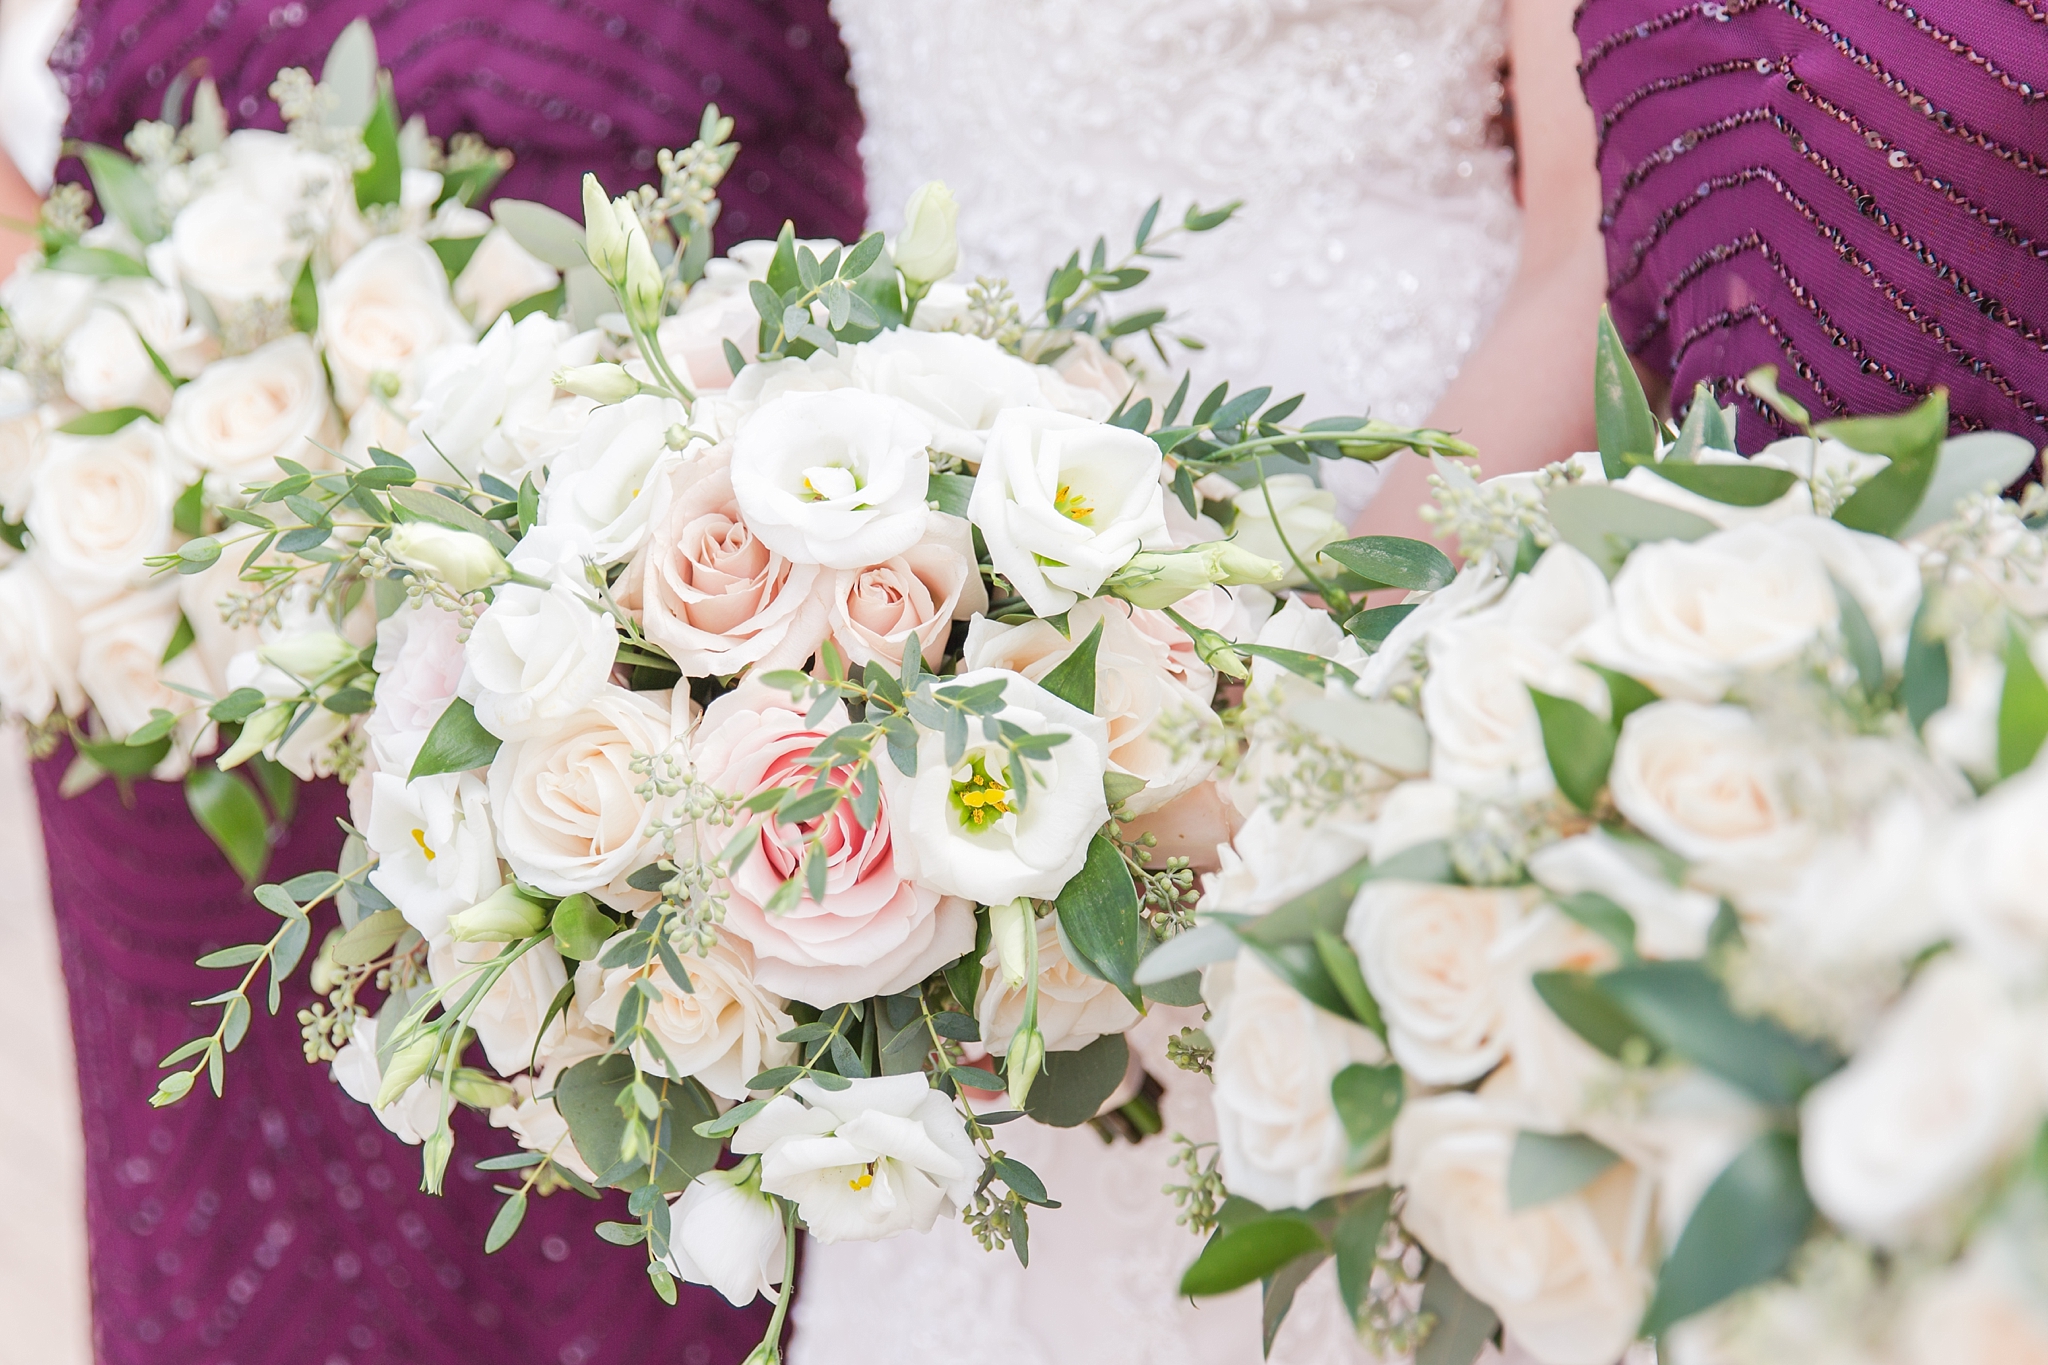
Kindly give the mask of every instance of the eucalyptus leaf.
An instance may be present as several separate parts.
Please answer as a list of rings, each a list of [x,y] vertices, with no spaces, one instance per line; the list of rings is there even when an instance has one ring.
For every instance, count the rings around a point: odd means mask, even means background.
[[[1599,448],[1606,475],[1611,480],[1619,480],[1626,471],[1625,455],[1655,455],[1658,447],[1658,424],[1608,310],[1603,306],[1599,324],[1595,373],[1595,414]]]
[[[1104,627],[1099,620],[1088,635],[1068,653],[1067,657],[1038,681],[1040,686],[1083,711],[1093,713],[1095,703],[1097,651]]]
[[[1751,464],[1695,463],[1668,459],[1643,466],[1674,485],[1714,502],[1749,508],[1765,506],[1783,497],[1799,479],[1792,471]]]
[[[1330,1085],[1332,1101],[1345,1130],[1350,1150],[1348,1165],[1353,1170],[1361,1170],[1384,1156],[1384,1148],[1405,1099],[1405,1085],[1400,1067],[1395,1064],[1376,1066],[1353,1062],[1336,1075]]]
[[[1797,1037],[1772,1020],[1738,1014],[1704,963],[1695,959],[1641,963],[1616,969],[1598,978],[1601,991],[1636,1021],[1653,1040],[1770,1105],[1795,1105],[1809,1088],[1841,1066],[1842,1058],[1828,1043]]]
[[[476,717],[471,703],[458,697],[452,699],[432,727],[408,774],[408,780],[451,772],[463,772],[489,765],[503,742],[483,727]]]
[[[1134,982],[1141,986],[1157,985],[1216,962],[1235,957],[1240,945],[1236,933],[1227,925],[1217,921],[1204,921],[1151,949],[1142,960],[1133,974]]]
[[[1325,545],[1319,554],[1378,585],[1428,592],[1447,586],[1456,576],[1456,567],[1443,551],[1425,541],[1392,536],[1364,536]]]
[[[1937,387],[1930,396],[1908,411],[1887,416],[1843,418],[1816,426],[1816,435],[1839,440],[1857,450],[1889,458],[1891,464],[1864,484],[1834,512],[1834,520],[1854,529],[1891,537],[1912,521],[1934,478],[1949,420],[1947,389]]]
[[[1499,1328],[1499,1318],[1493,1309],[1462,1286],[1445,1262],[1436,1259],[1425,1274],[1420,1310],[1434,1317],[1436,1323],[1414,1354],[1414,1365],[1471,1365]]]
[[[187,803],[194,817],[247,885],[259,879],[269,854],[268,822],[254,789],[236,774],[224,772],[210,763],[198,763],[187,773],[184,786]]]
[[[1054,1127],[1073,1128],[1090,1120],[1122,1083],[1129,1069],[1129,1048],[1122,1034],[1105,1034],[1079,1050],[1046,1052],[1040,1074],[1030,1090],[1025,1110],[1036,1120]]]
[[[2004,657],[2005,671],[1997,717],[1997,759],[1999,776],[2003,779],[2030,767],[2048,734],[2048,689],[2034,663],[2025,640],[2015,631],[2009,636]]]
[[[1581,810],[1591,812],[1605,786],[1615,752],[1616,734],[1610,725],[1577,702],[1532,688],[1527,688],[1538,716],[1548,762],[1559,790]]]
[[[1551,1134],[1525,1130],[1519,1132],[1511,1155],[1508,1177],[1509,1210],[1517,1212],[1576,1192],[1620,1160],[1615,1152],[1583,1133]]]
[[[1216,1234],[1184,1274],[1179,1288],[1182,1295],[1196,1297],[1226,1293],[1274,1273],[1298,1256],[1328,1249],[1328,1244],[1315,1227],[1303,1219],[1281,1215],[1263,1218]]]
[[[2027,473],[2037,456],[2033,444],[2021,436],[2005,431],[1977,431],[1951,437],[1941,443],[1933,476],[1915,513],[1897,533],[1900,538],[1910,538],[1953,517],[1961,500],[1973,494],[2003,490]]]
[[[1557,484],[1545,494],[1546,511],[1561,537],[1594,561],[1610,579],[1636,544],[1661,540],[1693,541],[1716,531],[1714,524],[1692,513],[1643,498],[1609,485],[1582,484]]]
[[[492,202],[490,210],[493,219],[526,251],[548,265],[563,271],[588,264],[583,227],[568,216],[546,205],[531,201],[499,197]]]
[[[1088,974],[1113,984],[1129,998],[1137,995],[1134,975],[1147,944],[1139,909],[1139,900],[1132,875],[1116,845],[1099,833],[1091,839],[1082,869],[1071,878],[1055,900],[1062,935],[1081,955],[1073,964]]]
[[[1761,1134],[1724,1169],[1700,1199],[1661,1270],[1656,1289],[1640,1330],[1645,1336],[1661,1336],[1672,1325],[1723,1300],[1738,1291],[1783,1274],[1813,1221],[1814,1207],[1802,1180],[1796,1139],[1787,1133]]]

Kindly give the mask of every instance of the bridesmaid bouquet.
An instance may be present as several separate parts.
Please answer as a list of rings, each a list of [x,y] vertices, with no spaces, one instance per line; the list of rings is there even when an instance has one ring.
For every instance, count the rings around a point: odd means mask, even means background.
[[[1182,1287],[1206,1295],[1263,1280],[1272,1325],[1308,1272],[1332,1258],[1344,1302],[1377,1345],[1441,1365],[1466,1365],[1501,1328],[1543,1365],[1612,1365],[1640,1337],[1681,1363],[2021,1361],[2048,1351],[2040,1034],[2048,964],[2048,898],[2033,844],[2048,814],[2048,546],[2041,489],[2001,501],[2035,453],[2009,434],[1946,435],[1944,393],[1897,417],[1812,423],[1759,372],[1746,385],[1808,434],[1736,459],[1727,415],[1702,391],[1675,433],[1652,421],[1611,329],[1603,343],[1601,451],[1540,473],[1481,482],[1440,460],[1441,523],[1469,556],[1462,570],[1411,545],[1353,546],[1345,562],[1417,592],[1398,605],[1324,615],[1290,604],[1257,637],[1294,654],[1253,656],[1244,709],[1249,748],[1230,782],[1246,816],[1192,930],[1157,948],[1133,976],[1140,987],[1200,967],[1212,1018],[1190,1045],[1215,1075],[1219,1146],[1193,1152],[1182,1199],[1209,1240]]]
[[[340,909],[310,968],[324,1001],[300,1015],[309,1055],[423,1153],[426,1188],[439,1189],[454,1148],[453,1106],[484,1109],[522,1150],[479,1163],[508,1182],[487,1248],[504,1245],[535,1195],[626,1189],[629,1216],[597,1230],[644,1253],[653,1287],[672,1300],[677,1279],[712,1284],[737,1305],[788,1281],[799,1223],[822,1240],[883,1238],[964,1216],[985,1244],[1027,1256],[1027,1211],[1053,1194],[999,1143],[1009,1121],[1155,1132],[1159,1121],[1124,1037],[1154,1001],[1196,1004],[1193,974],[1138,986],[1140,957],[1187,925],[1197,892],[1172,830],[1208,826],[1207,849],[1227,833],[1213,781],[1228,746],[1219,677],[1246,671],[1224,641],[1251,633],[1281,583],[1340,533],[1326,507],[1260,462],[1460,447],[1447,437],[1343,417],[1294,428],[1267,389],[1143,396],[1113,349],[1166,320],[1110,308],[1173,231],[1208,231],[1230,212],[1190,213],[1167,231],[1148,213],[1125,259],[1075,253],[1029,316],[998,280],[955,288],[954,208],[942,185],[920,190],[897,242],[753,242],[710,256],[717,187],[735,151],[714,108],[692,147],[660,158],[664,181],[615,200],[586,177],[584,221],[500,200],[496,216],[526,252],[563,270],[562,312],[501,317],[479,340],[422,356],[415,385],[388,395],[406,424],[251,490],[227,527],[158,560],[187,573],[223,563],[291,612],[218,702],[242,722],[221,767],[316,736],[354,796],[355,831],[340,869],[258,889],[277,933],[207,959],[241,972],[214,1033],[172,1053],[156,1103],[179,1100],[244,1036],[252,982],[268,963],[272,1012],[325,902]]]
[[[80,146],[94,189],[59,185],[42,214],[41,246],[0,289],[0,631],[0,711],[25,723],[39,752],[68,738],[76,755],[68,790],[108,775],[184,781],[194,813],[246,877],[256,878],[267,854],[264,807],[250,783],[194,760],[230,745],[245,712],[195,702],[239,687],[236,656],[273,638],[314,604],[267,593],[211,559],[207,533],[246,515],[248,485],[329,468],[402,430],[427,352],[463,339],[526,296],[559,289],[559,277],[471,206],[490,190],[509,158],[462,137],[445,151],[392,105],[365,23],[340,38],[317,85],[302,71],[284,71],[273,88],[290,131],[232,130],[211,82],[173,85],[162,121],[143,122],[126,137],[127,152]],[[292,782],[334,772],[330,727],[303,727],[256,769],[270,809],[286,812]],[[146,559],[177,554],[196,572],[171,582],[151,576]],[[278,551],[311,551],[314,541],[281,537]],[[86,214],[94,197],[105,215],[95,226]]]

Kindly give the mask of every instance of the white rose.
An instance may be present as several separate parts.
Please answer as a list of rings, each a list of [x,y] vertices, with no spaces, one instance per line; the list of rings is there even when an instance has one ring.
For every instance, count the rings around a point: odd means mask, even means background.
[[[377,624],[375,706],[362,724],[381,768],[402,775],[409,771],[431,729],[458,691],[465,664],[462,622],[457,615],[434,606],[407,603]]]
[[[472,774],[444,774],[407,781],[402,771],[377,773],[372,777],[369,816],[363,831],[368,847],[380,860],[368,879],[424,937],[435,940],[445,933],[450,916],[488,898],[502,883],[485,784]]]
[[[663,355],[681,376],[699,395],[729,390],[735,377],[725,346],[729,341],[744,357],[753,354],[758,346],[759,316],[745,290],[709,287],[709,271],[705,280],[692,288],[679,312],[663,320],[656,334]]]
[[[418,1145],[438,1126],[441,1098],[439,1082],[425,1077],[414,1082],[394,1103],[381,1109],[373,1107],[383,1080],[377,1056],[380,1021],[372,1016],[358,1019],[352,1028],[350,1041],[340,1049],[330,1067],[332,1077],[351,1098],[371,1107],[378,1121],[407,1145]]]
[[[761,1193],[758,1182],[736,1171],[712,1170],[696,1177],[682,1194],[672,1199],[668,1265],[674,1275],[687,1282],[711,1286],[738,1308],[750,1303],[756,1295],[772,1298],[783,1277],[786,1257],[786,1232],[779,1204]]]
[[[1458,1085],[1485,1075],[1505,1056],[1505,991],[1494,961],[1499,946],[1527,913],[1528,897],[1519,890],[1463,887],[1382,879],[1366,883],[1354,901],[1344,928],[1387,1025],[1389,1047],[1404,1069],[1427,1085]]]
[[[1528,800],[1555,789],[1542,731],[1530,690],[1571,699],[1603,719],[1609,711],[1608,692],[1598,675],[1567,657],[1572,642],[1607,611],[1607,583],[1597,567],[1576,549],[1561,545],[1548,550],[1529,573],[1519,576],[1498,606],[1449,622],[1427,638],[1429,669],[1423,688],[1423,707],[1431,735],[1431,773],[1437,779],[1479,797]]]
[[[2048,768],[2037,764],[2007,780],[1961,814],[1935,857],[1926,885],[1946,924],[1988,962],[2002,964],[2014,974],[2032,974],[2048,956],[2048,881],[2039,873],[2037,839],[2041,837],[2044,810],[2048,810]]]
[[[669,709],[650,696],[607,686],[592,700],[538,736],[505,741],[489,769],[490,807],[498,828],[500,850],[519,879],[549,895],[601,894],[647,860],[646,801],[637,791],[645,779],[631,768],[634,753],[659,754],[672,743]]]
[[[1269,808],[1255,804],[1237,829],[1228,846],[1219,849],[1220,870],[1204,883],[1204,907],[1238,913],[1262,914],[1324,883],[1368,854],[1372,829],[1361,821],[1329,817],[1311,822],[1291,817],[1277,818]]]
[[[515,304],[554,288],[560,282],[559,272],[529,253],[503,228],[493,227],[485,235],[452,285],[453,300],[480,326],[488,325]]]
[[[1038,1027],[1048,1052],[1077,1050],[1106,1034],[1127,1032],[1142,1016],[1115,987],[1083,972],[1072,964],[1061,946],[1058,926],[1051,917],[1038,922]],[[1027,992],[1024,984],[1010,985],[1001,969],[999,948],[992,945],[982,958],[981,984],[975,1008],[982,1043],[992,1055],[1003,1056],[1022,1021]]]
[[[922,540],[930,512],[927,503],[932,426],[915,408],[898,400],[855,390],[834,390],[817,393],[790,393],[764,406],[743,424],[734,445],[733,483],[738,506],[757,537],[792,561],[836,568],[860,568],[889,559]]]
[[[762,989],[754,979],[753,954],[745,943],[722,935],[706,955],[683,954],[681,958],[693,989],[686,993],[671,980],[659,961],[648,967],[602,967],[598,961],[585,961],[576,972],[577,1001],[589,1019],[616,1032],[618,1014],[641,979],[652,983],[659,997],[646,1008],[644,1026],[662,1046],[660,1055],[645,1043],[634,1043],[632,1052],[642,1069],[660,1076],[668,1073],[660,1058],[664,1054],[677,1068],[676,1079],[693,1077],[721,1099],[738,1102],[748,1098],[746,1082],[766,1069],[793,1063],[797,1055],[797,1045],[776,1040],[795,1026],[780,998]]]
[[[1528,857],[1529,875],[1552,893],[1566,897],[1586,892],[1601,894],[1627,911],[1635,921],[1637,949],[1646,956],[1657,958],[1699,957],[1705,950],[1708,931],[1718,911],[1718,900],[1701,892],[1673,885],[1648,857],[1597,829],[1589,833],[1548,844]]]
[[[958,204],[943,181],[930,181],[919,186],[911,195],[904,212],[904,225],[894,244],[893,258],[899,270],[907,280],[926,285],[949,276],[960,262],[957,232]]]
[[[64,342],[62,358],[65,391],[82,407],[93,411],[135,406],[161,415],[171,398],[171,387],[144,347],[146,342],[176,375],[193,376],[211,358],[212,342],[205,332],[189,323],[184,298],[151,280],[121,278],[102,282],[93,309]]]
[[[211,751],[213,725],[187,695],[171,689],[167,682],[204,689],[208,681],[201,663],[187,650],[166,664],[162,658],[177,627],[179,609],[174,585],[166,583],[117,597],[84,616],[77,625],[81,644],[77,661],[77,680],[109,735],[122,738],[150,721],[158,709],[182,716],[172,732],[172,747],[153,772],[166,781],[184,775],[194,751]]]
[[[987,597],[972,546],[970,523],[961,518],[935,512],[928,523],[925,539],[898,556],[863,569],[835,571],[823,590],[829,607],[831,637],[848,664],[864,665],[879,660],[892,667],[899,664],[910,633],[917,633],[928,668],[937,669],[949,639],[952,621],[970,619],[987,608]]]
[[[980,1166],[957,1109],[919,1074],[852,1080],[846,1089],[831,1092],[811,1081],[801,1081],[735,1130],[730,1146],[735,1153],[761,1153],[761,1188],[795,1202],[811,1236],[824,1243],[885,1238],[907,1231],[927,1232],[941,1216],[950,1218],[969,1201]]]
[[[1092,598],[1082,601],[1068,613],[1068,635],[1044,620],[1007,625],[977,617],[970,625],[961,663],[963,669],[1004,669],[1038,682],[1055,669],[1100,624],[1104,630],[1097,647],[1094,714],[1108,725],[1110,770],[1143,779],[1147,786],[1125,799],[1126,813],[1141,814],[1156,810],[1211,776],[1223,747],[1223,729],[1208,701],[1172,678],[1170,651],[1162,642],[1134,626],[1132,608],[1114,599]]]
[[[1488,1097],[1491,1086],[1479,1095],[1457,1093],[1409,1100],[1395,1123],[1390,1176],[1407,1190],[1402,1222],[1432,1255],[1444,1261],[1465,1288],[1497,1312],[1509,1337],[1544,1365],[1613,1365],[1629,1346],[1648,1300],[1651,1276],[1642,1262],[1643,1240],[1636,1229],[1641,1174],[1627,1162],[1618,1162],[1578,1191],[1517,1212],[1508,1208],[1508,1170],[1521,1123]]]
[[[905,776],[891,761],[881,765],[884,789],[894,814],[896,869],[908,880],[940,892],[992,904],[1022,897],[1053,898],[1084,863],[1091,834],[1109,818],[1101,786],[1108,753],[1107,725],[1018,675],[993,668],[960,674],[948,687],[1001,683],[1003,704],[991,719],[1016,725],[1033,735],[1065,735],[1044,760],[1025,760],[1031,786],[1021,809],[1010,792],[1006,750],[985,738],[982,721],[970,722],[968,742],[959,764],[948,765],[944,735],[930,730],[919,734],[917,775]]]
[[[59,420],[55,409],[38,403],[35,387],[27,377],[16,370],[0,369],[0,513],[11,519],[20,521],[26,506],[34,471],[43,454],[45,434]]]
[[[61,347],[67,335],[84,320],[92,302],[97,282],[90,276],[52,269],[26,255],[7,278],[0,282],[0,308],[4,308],[16,337],[40,351],[55,352]]]
[[[1746,710],[1731,706],[1706,706],[1685,700],[1651,703],[1629,715],[1622,728],[1610,774],[1610,792],[1619,811],[1646,834],[1685,859],[1710,864],[1733,875],[1766,872],[1787,865],[1810,845],[1812,828],[1791,804],[1781,777],[1783,756]]]
[[[688,419],[687,409],[672,399],[644,395],[590,411],[579,423],[581,430],[573,442],[554,453],[539,504],[540,520],[545,526],[582,537],[584,551],[602,564],[616,563],[630,556],[646,536],[652,487],[679,457],[667,444],[668,429]]]
[[[983,534],[993,565],[1037,614],[1047,617],[1068,610],[1148,544],[1164,543],[1167,535],[1159,479],[1163,458],[1156,443],[1138,433],[1042,409],[1009,409],[994,422],[970,498],[969,518]]]
[[[0,569],[0,710],[39,726],[54,712],[75,715],[85,702],[76,674],[80,645],[76,608],[54,589],[41,569],[38,556],[30,555]]]
[[[418,395],[423,360],[440,347],[470,341],[471,329],[451,300],[446,272],[432,250],[422,240],[404,236],[378,237],[352,256],[320,290],[320,334],[339,405],[352,415],[377,387],[389,386],[390,396],[403,402]]]
[[[138,419],[112,435],[95,437],[54,434],[48,438],[47,453],[36,472],[26,521],[50,579],[73,602],[89,606],[151,576],[145,558],[169,551],[172,544],[172,506],[179,492],[159,428],[148,419]]]
[[[1331,1095],[1333,1077],[1352,1064],[1379,1065],[1387,1061],[1384,1047],[1371,1031],[1317,1008],[1277,977],[1251,952],[1241,951],[1233,961],[1207,969],[1203,990],[1213,1012],[1206,1029],[1215,1047],[1213,1095],[1223,1175],[1230,1191],[1271,1208],[1307,1208],[1328,1195],[1378,1178],[1358,1179],[1346,1171],[1350,1142]]]
[[[1078,415],[1104,417],[1131,394],[1136,382],[1130,370],[1117,360],[1092,336],[1085,333],[1076,333],[1072,344],[1054,364],[1053,369],[1072,390],[1092,396],[1099,401],[1100,413],[1082,412]],[[1062,404],[1062,410],[1075,410]]]
[[[2018,1149],[2039,1121],[2042,1102],[2037,1023],[2016,1010],[1990,968],[1954,953],[1930,963],[1848,1066],[1813,1088],[1801,1105],[1801,1159],[1808,1189],[1823,1212],[1850,1232],[1885,1246],[1897,1247],[1968,1213],[1966,1195],[1993,1164]]]
[[[2033,1246],[2011,1228],[1994,1228],[1978,1235],[1961,1262],[1921,1281],[1912,1291],[1901,1328],[1904,1365],[2044,1365],[2048,1360],[2048,1311],[2044,1311],[2036,1275]]]
[[[1403,782],[1387,791],[1371,829],[1370,857],[1374,863],[1381,863],[1403,851],[1427,843],[1449,840],[1456,832],[1461,798],[1456,788],[1429,779]]]
[[[1318,487],[1308,474],[1283,473],[1266,477],[1264,490],[1256,486],[1239,492],[1232,500],[1237,512],[1231,538],[1240,548],[1284,566],[1283,586],[1299,586],[1308,582],[1297,561],[1316,568],[1318,574],[1326,576],[1335,571],[1328,562],[1317,568],[1317,557],[1324,546],[1348,538],[1348,529],[1336,514],[1336,494]]]
[[[214,362],[172,396],[164,434],[171,449],[198,469],[221,473],[238,492],[242,483],[277,479],[282,473],[276,461],[283,457],[307,466],[322,467],[328,462],[322,447],[332,448],[338,437],[320,354],[306,335],[293,333],[247,354]]]
[[[573,555],[559,554],[562,538],[545,526],[520,544],[511,556],[513,565],[530,574],[556,577],[547,590],[510,583],[500,585],[472,630],[465,647],[467,668],[462,691],[474,704],[479,723],[502,738],[525,738],[545,733],[607,688],[618,647],[618,631],[612,616],[595,608],[593,591],[583,585]]]
[[[552,940],[535,944],[512,962],[474,1002],[466,1018],[493,1069],[506,1076],[527,1070],[541,1036],[541,1024],[557,995],[568,982],[564,963]],[[460,1000],[483,973],[483,965],[514,949],[505,942],[458,942],[444,935],[431,941],[428,958],[430,979],[445,991],[447,1000]],[[548,1038],[559,1038],[566,1025],[559,1016],[549,1023]]]
[[[855,349],[852,376],[858,387],[908,402],[928,418],[935,429],[931,447],[971,462],[981,461],[989,429],[1006,409],[1047,406],[1044,369],[1009,354],[993,341],[954,333],[932,333],[903,328],[886,331]]]
[[[196,197],[177,214],[168,240],[169,258],[179,280],[195,289],[218,309],[237,311],[250,305],[280,305],[288,300],[309,252],[309,241],[295,233],[286,211],[259,198],[238,182],[229,181]]]
[[[516,488],[529,474],[539,481],[542,468],[573,441],[594,406],[588,400],[560,397],[553,378],[558,371],[595,362],[600,336],[595,332],[576,333],[566,324],[536,312],[516,322],[501,316],[476,344],[442,347],[423,361],[420,397],[409,424],[409,442],[421,458],[439,455],[470,480],[486,472]]]
[[[1738,676],[1787,664],[1838,621],[1838,604],[1825,560],[1806,541],[1774,525],[1752,524],[1690,542],[1664,541],[1641,545],[1630,555],[1613,581],[1615,612],[1589,634],[1583,647],[1586,658],[1643,680],[1663,695],[1698,701],[1717,701]]]
[[[1873,629],[1888,667],[1897,668],[1903,664],[1908,634],[1922,595],[1922,576],[1916,553],[1892,538],[1856,531],[1826,517],[1797,517],[1778,524],[1776,532],[1806,544],[1816,552],[1835,581],[1855,598]]]

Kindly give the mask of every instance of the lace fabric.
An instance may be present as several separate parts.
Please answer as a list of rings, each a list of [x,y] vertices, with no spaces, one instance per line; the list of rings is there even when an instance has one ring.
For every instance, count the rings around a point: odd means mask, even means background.
[[[1023,300],[1036,301],[1049,270],[1103,233],[1115,257],[1152,199],[1164,197],[1163,222],[1191,203],[1245,202],[1231,225],[1170,246],[1181,257],[1124,299],[1131,310],[1155,300],[1210,348],[1193,359],[1197,383],[1226,376],[1308,395],[1303,416],[1362,412],[1401,422],[1420,422],[1482,332],[1514,266],[1520,234],[1508,152],[1489,143],[1489,123],[1500,108],[1501,0],[980,0],[833,0],[867,123],[861,145],[876,226],[894,231],[908,193],[927,179],[944,179],[961,203],[967,271],[1008,276]],[[1375,472],[1355,464],[1327,471],[1347,516],[1368,497]]]

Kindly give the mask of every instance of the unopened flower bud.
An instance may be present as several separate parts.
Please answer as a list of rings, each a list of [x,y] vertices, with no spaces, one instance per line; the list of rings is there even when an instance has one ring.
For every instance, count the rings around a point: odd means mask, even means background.
[[[278,668],[302,681],[312,681],[320,678],[358,653],[359,648],[332,630],[316,628],[297,632],[259,648],[258,656],[263,662]]]
[[[624,280],[626,266],[626,238],[611,200],[593,174],[586,173],[582,182],[586,253],[592,265],[607,282],[616,285]]]
[[[394,527],[384,541],[386,554],[402,567],[433,576],[458,594],[473,592],[508,580],[513,572],[503,555],[483,536],[426,522],[407,522]]]
[[[1140,608],[1158,609],[1173,605],[1191,593],[1212,585],[1277,585],[1284,577],[1284,566],[1226,541],[1216,541],[1173,552],[1140,552],[1106,581],[1105,590]]]
[[[419,1033],[410,1041],[395,1051],[385,1068],[373,1108],[382,1109],[392,1105],[417,1081],[428,1073],[440,1051],[440,1036],[437,1031],[427,1030]]]
[[[457,1100],[476,1109],[486,1110],[515,1102],[517,1093],[509,1086],[474,1068],[462,1067],[457,1069],[450,1083],[450,1091]]]
[[[959,253],[957,235],[958,206],[945,183],[933,180],[919,187],[911,196],[905,208],[905,225],[896,242],[894,257],[897,268],[907,280],[925,286],[948,277],[958,265]]]
[[[1030,971],[1028,936],[1035,933],[1035,912],[1030,900],[1021,898],[989,908],[992,947],[997,951],[999,967],[1004,981],[1009,988],[1021,987],[1028,979]]]
[[[289,723],[294,707],[289,702],[275,702],[243,721],[240,733],[233,745],[216,760],[217,767],[224,771],[234,768],[259,753],[282,735]]]
[[[457,942],[507,942],[530,937],[543,931],[549,924],[548,910],[522,893],[516,883],[507,882],[486,899],[450,917],[448,928]]]
[[[1030,1090],[1042,1067],[1046,1048],[1043,1035],[1034,1027],[1022,1027],[1012,1036],[1006,1054],[1007,1093],[1009,1105],[1016,1110],[1025,1108]]]
[[[627,242],[623,299],[629,322],[638,329],[651,332],[661,322],[666,283],[644,229],[635,214],[624,223]]]
[[[1189,637],[1199,659],[1221,674],[1240,680],[1250,678],[1250,668],[1244,656],[1238,652],[1233,643],[1216,631],[1194,625],[1168,607],[1165,614]]]
[[[554,385],[573,394],[591,399],[601,404],[612,404],[621,402],[640,394],[642,383],[622,366],[609,362],[570,368],[554,374]]]

